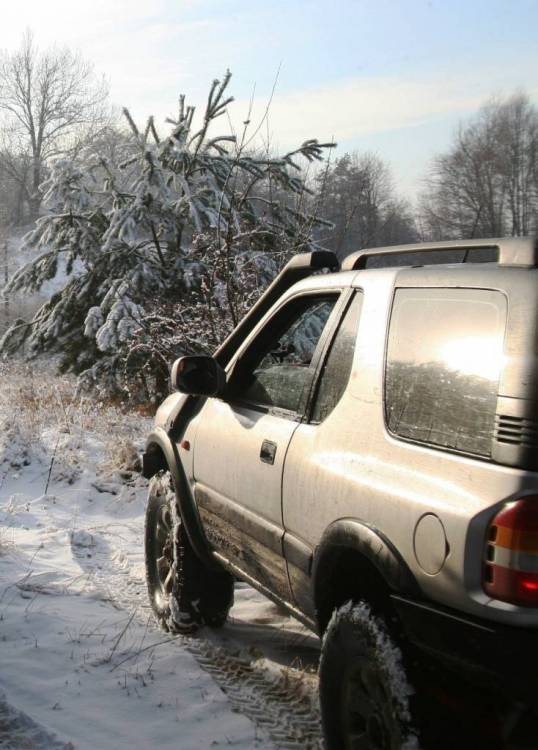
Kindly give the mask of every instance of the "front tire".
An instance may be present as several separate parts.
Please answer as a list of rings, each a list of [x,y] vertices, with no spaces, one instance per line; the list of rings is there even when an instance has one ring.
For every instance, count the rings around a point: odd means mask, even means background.
[[[335,611],[324,635],[320,664],[320,699],[323,731],[327,750],[419,750],[409,699],[412,691],[403,668],[400,651],[395,645],[382,619],[373,614],[368,604],[349,602]]]
[[[208,567],[198,558],[191,546],[180,517],[175,493],[169,471],[161,471],[153,477],[150,483],[145,525],[145,546],[146,580],[150,602],[157,621],[164,630],[175,632],[192,632],[202,625],[221,627],[225,622],[233,602],[233,577],[223,569]]]

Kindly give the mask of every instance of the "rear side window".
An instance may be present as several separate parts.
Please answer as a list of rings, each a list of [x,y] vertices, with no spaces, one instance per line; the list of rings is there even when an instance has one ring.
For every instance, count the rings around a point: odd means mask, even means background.
[[[347,310],[334,338],[323,366],[315,399],[311,420],[315,423],[320,423],[330,414],[343,395],[349,379],[352,367],[359,318],[362,305],[363,296],[362,292],[356,292]]]
[[[385,408],[387,425],[391,432],[401,437],[453,450],[461,451],[488,457],[491,452],[499,380],[501,372],[506,313],[506,299],[502,293],[488,290],[464,289],[397,289],[395,296],[390,325],[385,378]]]

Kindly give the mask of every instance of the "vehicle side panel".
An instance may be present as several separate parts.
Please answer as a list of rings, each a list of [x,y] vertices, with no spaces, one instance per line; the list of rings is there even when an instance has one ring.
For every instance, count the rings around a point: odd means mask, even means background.
[[[482,559],[487,526],[498,505],[508,498],[538,486],[537,474],[418,445],[391,437],[385,428],[383,406],[384,355],[387,323],[390,314],[394,274],[386,271],[368,271],[358,275],[356,285],[364,288],[364,299],[353,369],[348,389],[332,413],[319,425],[302,424],[293,436],[284,469],[283,488],[284,528],[314,551],[327,527],[338,519],[355,518],[383,531],[408,564],[425,596],[440,603],[480,616],[521,625],[538,624],[538,611],[489,600],[481,589]],[[439,561],[440,569],[437,573],[425,559]]]
[[[282,550],[282,536],[281,484],[284,461],[290,438],[297,427],[297,422],[242,406],[230,404],[216,399],[208,399],[199,416],[194,458],[195,497],[207,536],[217,550],[251,575],[285,599],[291,599],[286,568]],[[267,463],[261,458],[262,444],[267,440],[277,446],[273,463]]]

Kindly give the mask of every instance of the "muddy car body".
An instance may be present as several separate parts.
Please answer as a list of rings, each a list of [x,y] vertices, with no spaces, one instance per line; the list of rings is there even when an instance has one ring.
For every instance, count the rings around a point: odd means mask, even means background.
[[[533,646],[538,626],[538,416],[537,381],[538,251],[533,238],[440,243],[361,251],[344,260],[341,270],[330,252],[295,257],[213,358],[187,357],[176,362],[171,379],[184,393],[171,395],[159,408],[144,456],[145,475],[170,475],[172,513],[168,565],[158,564],[160,546],[151,542],[147,566],[152,602],[160,595],[160,620],[174,628],[173,606],[186,605],[185,621],[205,619],[189,606],[198,570],[209,592],[213,569],[216,589],[230,591],[224,571],[253,585],[325,637],[321,668],[322,711],[328,747],[354,747],[351,737],[364,735],[370,746],[403,747],[418,721],[416,711],[385,712],[380,698],[360,715],[349,696],[365,690],[359,667],[349,667],[336,690],[334,672],[359,659],[390,684],[386,668],[376,663],[370,625],[352,609],[367,606],[368,617],[405,651],[417,656],[463,671],[471,683],[495,685],[506,695],[528,706],[536,701],[536,663]],[[216,625],[225,620],[230,593],[218,600]],[[184,561],[186,548],[197,562],[190,577]],[[332,714],[347,700],[350,704],[337,721]],[[146,537],[156,537],[150,518]],[[366,645],[355,654],[357,640]]]

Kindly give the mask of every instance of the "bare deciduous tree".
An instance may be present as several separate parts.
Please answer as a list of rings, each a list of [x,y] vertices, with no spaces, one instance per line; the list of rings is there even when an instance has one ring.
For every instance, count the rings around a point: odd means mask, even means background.
[[[21,47],[11,54],[5,53],[0,61],[0,109],[3,114],[0,136],[0,170],[19,186],[20,196],[27,204],[32,217],[38,216],[41,200],[39,186],[43,178],[43,170],[47,160],[75,147],[78,141],[99,127],[107,117],[106,105],[108,94],[106,83],[96,77],[91,65],[69,49],[56,49],[40,52],[34,42],[32,33],[28,30],[23,37]]]
[[[516,236],[526,235],[536,231],[538,215],[538,111],[531,104],[528,97],[523,94],[519,94],[512,97],[500,107],[497,115],[500,146],[500,159],[505,185],[507,218],[508,224],[505,230]]]
[[[525,94],[518,93],[505,100],[495,100],[486,104],[474,118],[460,127],[449,150],[435,159],[426,182],[426,189],[421,199],[421,211],[424,236],[432,238],[466,238],[480,236],[526,235],[536,231],[538,224],[538,112]]]
[[[360,248],[411,242],[417,239],[410,205],[396,197],[389,168],[383,160],[375,154],[367,153],[362,154],[352,153],[339,158],[320,178],[321,205],[324,216],[334,224],[334,231],[325,238],[325,244],[341,257]]]

